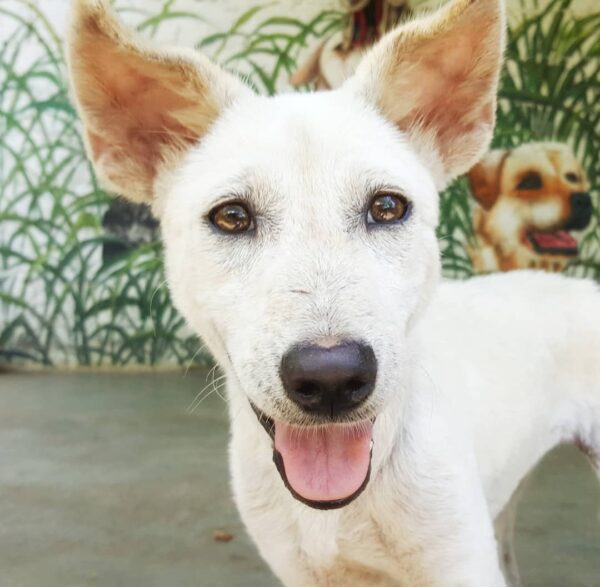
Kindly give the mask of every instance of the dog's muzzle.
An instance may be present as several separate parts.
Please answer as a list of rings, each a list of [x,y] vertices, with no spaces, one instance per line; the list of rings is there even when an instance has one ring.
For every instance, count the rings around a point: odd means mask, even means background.
[[[570,201],[571,213],[565,224],[564,228],[567,230],[581,230],[586,228],[589,224],[591,220],[593,211],[592,201],[589,193],[585,192],[576,192],[571,194]]]
[[[273,459],[285,485],[296,499],[311,507],[319,509],[335,509],[349,504],[360,495],[367,485],[370,477],[373,419],[358,418],[360,409],[374,389],[377,372],[377,362],[372,347],[355,341],[346,341],[331,347],[312,344],[295,346],[283,356],[280,373],[284,389],[289,399],[315,424],[311,426],[301,426],[270,419],[253,405],[255,413],[273,441]]]
[[[531,230],[527,236],[534,250],[540,254],[574,257],[578,254],[578,245],[577,240],[567,231],[574,230],[583,230],[588,226],[591,220],[593,212],[592,201],[590,195],[586,192],[575,192],[570,195],[570,215],[564,223],[558,230],[546,231]]]

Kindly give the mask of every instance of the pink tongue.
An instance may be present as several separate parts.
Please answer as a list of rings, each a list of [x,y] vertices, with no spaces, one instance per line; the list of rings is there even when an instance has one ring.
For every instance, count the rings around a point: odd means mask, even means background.
[[[552,233],[536,232],[532,233],[533,237],[538,245],[546,249],[577,249],[577,242],[572,235],[565,231],[557,231]]]
[[[334,425],[323,427],[300,428],[277,422],[275,426],[275,448],[282,457],[288,483],[294,491],[306,500],[315,501],[332,501],[344,499],[351,496],[360,489],[369,471],[372,424],[369,420],[350,425]]]

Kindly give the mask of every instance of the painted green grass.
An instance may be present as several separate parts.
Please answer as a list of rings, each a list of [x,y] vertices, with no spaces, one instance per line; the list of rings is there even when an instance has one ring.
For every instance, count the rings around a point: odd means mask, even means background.
[[[75,113],[68,99],[61,40],[34,3],[17,0],[0,5],[0,20],[17,31],[0,47],[0,135],[4,138],[0,147],[0,183],[3,187],[0,210],[0,361],[17,360],[47,364],[114,365],[203,362],[208,360],[197,339],[185,327],[184,322],[172,306],[165,283],[160,242],[144,246],[103,267],[101,259],[102,247],[111,237],[103,232],[101,221],[110,197],[99,187],[83,151]],[[289,18],[264,17],[262,5],[246,11],[227,32],[199,40],[197,44],[221,59],[227,67],[241,74],[260,91],[274,93],[277,81],[290,73],[301,47],[341,25],[342,16],[324,12],[308,24]],[[199,15],[179,10],[175,0],[148,3],[149,11],[137,11],[138,28],[150,36],[177,19],[204,19]],[[24,66],[20,59],[24,47],[36,49],[37,58]],[[235,39],[237,50],[229,48]],[[38,91],[43,80],[44,94]]]
[[[14,0],[0,3],[0,22],[15,32],[0,48],[0,172],[0,360],[17,360],[49,364],[75,363],[85,365],[206,361],[206,356],[173,308],[164,281],[160,243],[148,244],[104,266],[101,260],[101,247],[110,237],[102,230],[101,219],[107,207],[108,196],[98,185],[84,154],[74,112],[68,99],[60,39],[33,2]],[[524,141],[554,139],[572,143],[589,174],[596,200],[596,215],[600,214],[598,195],[600,168],[600,121],[598,91],[600,84],[600,15],[576,19],[570,12],[570,0],[549,0],[510,30],[507,63],[501,86],[495,146],[511,146]],[[259,5],[245,11],[229,29],[197,40],[197,47],[245,78],[261,93],[273,94],[294,70],[302,49],[344,25],[339,13],[323,12],[308,22],[273,15],[273,5]],[[456,181],[442,194],[440,235],[445,275],[462,279],[473,274],[465,246],[472,239],[471,202],[465,180]],[[180,10],[177,0],[154,0],[133,15],[143,33],[153,35],[175,22],[204,21],[201,14]],[[583,238],[581,259],[569,272],[600,279],[600,216]],[[24,65],[21,58],[23,47],[35,48],[36,59]],[[17,12],[15,6],[27,9]]]
[[[0,4],[0,20],[15,24],[16,32],[1,48],[0,133],[4,139],[0,148],[0,183],[3,187],[0,209],[0,354],[5,359],[22,359],[44,364],[73,363],[86,365],[141,363],[154,364],[166,361],[188,362],[199,347],[197,339],[185,330],[183,321],[172,307],[164,281],[159,243],[142,247],[107,266],[102,265],[101,248],[111,237],[104,233],[101,222],[110,198],[98,185],[84,153],[76,122],[76,115],[68,99],[61,42],[34,4],[13,2],[13,10]],[[37,59],[23,67],[20,57],[25,46],[36,49]]]
[[[540,4],[540,8],[510,31],[507,55],[508,63],[503,77],[498,115],[498,128],[493,146],[509,147],[522,142],[552,139],[570,144],[588,173],[595,206],[595,218],[592,226],[582,238],[580,259],[567,270],[570,274],[591,277],[600,280],[600,125],[600,12],[581,18],[575,18],[570,10],[571,0],[551,0]]]
[[[508,148],[525,142],[551,140],[566,142],[572,146],[589,175],[595,207],[595,219],[582,238],[580,259],[567,270],[569,274],[600,279],[600,118],[600,13],[581,18],[574,17],[570,8],[573,0],[551,0],[540,4],[516,25],[509,29],[505,66],[500,86],[496,131],[492,146]],[[443,265],[447,276],[463,278],[472,275],[472,269],[464,248],[473,238],[470,209],[472,205],[466,182],[462,178],[442,194],[440,235],[443,254]]]
[[[328,11],[322,12],[306,23],[294,18],[286,17],[271,17],[255,22],[268,5],[258,5],[244,12],[228,30],[211,35],[198,43],[197,48],[206,52],[225,67],[236,72],[259,91],[270,95],[274,94],[282,80],[289,78],[296,68],[300,52],[312,41],[326,36],[334,31],[341,29],[345,21],[344,16],[339,13]],[[239,49],[225,57],[229,45],[236,42],[240,45]]]

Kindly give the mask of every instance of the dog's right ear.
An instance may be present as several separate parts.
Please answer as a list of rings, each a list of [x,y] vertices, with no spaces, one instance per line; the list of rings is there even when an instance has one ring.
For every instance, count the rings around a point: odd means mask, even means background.
[[[484,158],[470,169],[467,175],[469,181],[472,194],[485,211],[491,209],[496,202],[500,193],[501,187],[501,179],[503,164],[508,152],[501,149],[495,149],[486,154]]]
[[[106,0],[73,0],[73,15],[67,46],[70,78],[80,116],[83,123],[86,147],[99,177],[114,191],[134,201],[150,203],[155,195],[157,180],[163,172],[173,168],[184,154],[203,137],[220,113],[240,96],[251,91],[243,83],[194,51],[157,49],[139,40],[121,25],[113,14]]]

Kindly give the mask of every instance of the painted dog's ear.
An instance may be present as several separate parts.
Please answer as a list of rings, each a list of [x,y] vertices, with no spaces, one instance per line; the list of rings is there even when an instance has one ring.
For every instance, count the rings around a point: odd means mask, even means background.
[[[443,187],[452,178],[467,171],[484,153],[491,139],[495,119],[496,95],[505,41],[505,20],[503,0],[451,0],[446,6],[432,14],[400,26],[386,35],[370,51],[345,86],[376,106],[382,114],[409,135],[412,144],[430,168],[439,187]]]
[[[508,152],[500,149],[495,149],[486,154],[483,159],[471,168],[467,175],[470,185],[472,195],[485,210],[491,209],[496,202],[500,194],[501,188],[502,171]]]
[[[320,67],[320,60],[325,43],[321,42],[311,53],[308,58],[292,75],[289,80],[290,84],[295,87],[310,83],[318,78]]]
[[[151,203],[155,194],[157,181],[162,175],[175,167],[180,158],[191,146],[199,141],[222,111],[242,94],[250,91],[243,83],[194,51],[158,49],[139,40],[119,23],[105,0],[74,0],[72,20],[67,45],[70,78],[76,103],[83,123],[86,146],[97,173],[110,189],[134,201]]]

